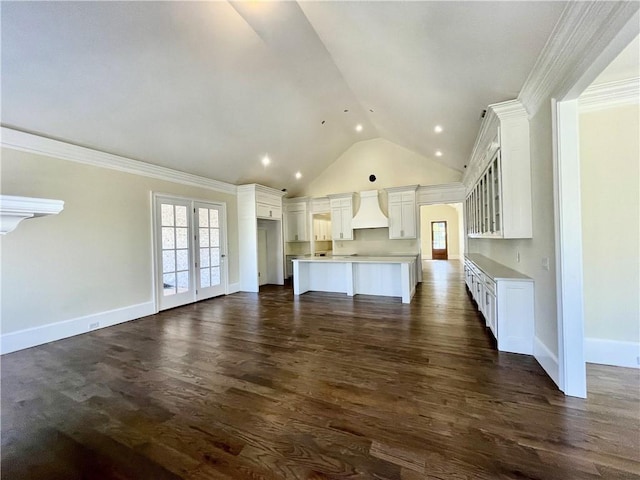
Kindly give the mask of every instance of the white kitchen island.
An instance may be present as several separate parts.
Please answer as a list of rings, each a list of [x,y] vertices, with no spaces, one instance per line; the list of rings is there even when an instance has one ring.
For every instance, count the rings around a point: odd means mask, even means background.
[[[401,297],[403,303],[409,303],[415,292],[420,264],[418,258],[413,256],[336,256],[334,257],[313,257],[293,260],[293,277],[294,295],[300,295],[309,291],[315,291],[345,293],[349,296],[360,294],[396,297]]]

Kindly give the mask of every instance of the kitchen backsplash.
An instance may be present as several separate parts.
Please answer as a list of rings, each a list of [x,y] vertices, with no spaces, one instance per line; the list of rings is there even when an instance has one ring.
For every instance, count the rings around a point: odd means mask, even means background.
[[[403,255],[401,254],[415,255],[419,253],[420,249],[420,243],[418,239],[396,240],[389,240],[389,228],[377,228],[373,229],[358,229],[354,230],[354,240],[348,241],[335,241],[333,254],[336,255]]]

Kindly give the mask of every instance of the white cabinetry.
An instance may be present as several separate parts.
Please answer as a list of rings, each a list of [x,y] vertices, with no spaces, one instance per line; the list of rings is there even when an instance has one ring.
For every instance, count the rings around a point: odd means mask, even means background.
[[[332,240],[331,223],[330,219],[318,218],[314,218],[313,223],[314,241],[328,241]]]
[[[256,214],[257,218],[272,219],[282,219],[282,196],[285,193],[274,190],[274,192],[278,192],[279,196],[273,193],[257,190],[255,194],[256,196]],[[262,188],[268,188],[267,186]]]
[[[304,242],[309,241],[308,224],[307,201],[305,200],[296,199],[285,204],[285,222],[286,242]]]
[[[465,213],[467,228],[467,235],[472,238],[532,238],[532,210],[529,124],[527,112],[519,101],[514,100],[498,104],[490,105],[476,141],[468,169],[463,178],[466,189]]]
[[[497,341],[498,350],[515,353],[533,354],[534,328],[534,283],[532,279],[511,269],[478,254],[468,254],[465,259],[465,282],[470,292],[492,333]]]
[[[353,193],[346,194],[330,195],[331,220],[332,232],[332,236],[333,240],[353,240],[353,230],[351,224],[353,216]]]
[[[237,186],[238,222],[240,285],[242,291],[259,292],[258,261],[258,221],[269,226],[268,231],[267,254],[268,258],[270,283],[284,284],[284,253],[282,231],[282,200],[283,192],[256,184]]]
[[[386,189],[388,193],[389,231],[389,239],[415,239],[417,236],[417,217],[416,192],[418,185],[407,187],[398,187]]]

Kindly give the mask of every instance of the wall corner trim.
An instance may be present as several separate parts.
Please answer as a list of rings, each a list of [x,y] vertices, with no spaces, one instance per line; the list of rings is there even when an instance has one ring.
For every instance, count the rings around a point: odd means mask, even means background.
[[[199,176],[104,152],[5,127],[1,127],[0,144],[6,148],[58,158],[79,163],[172,182],[198,187],[234,195],[236,194],[236,186],[232,184]]]
[[[592,338],[584,338],[585,348],[585,362],[608,365],[621,367],[640,368],[640,342],[620,341]]]
[[[551,352],[547,346],[535,335],[534,342],[534,357],[557,386],[559,386],[559,365],[557,356]]]
[[[580,113],[595,111],[610,108],[627,105],[640,104],[640,76],[635,78],[598,84],[588,87],[578,99],[579,109]]]
[[[156,309],[153,301],[143,303],[57,322],[0,335],[0,354],[5,354],[55,341],[133,320],[154,314]],[[89,326],[97,323],[98,326],[90,329]]]

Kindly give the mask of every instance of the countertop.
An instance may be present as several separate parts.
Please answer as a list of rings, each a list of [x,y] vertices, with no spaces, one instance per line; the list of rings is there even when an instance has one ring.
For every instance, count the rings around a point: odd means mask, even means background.
[[[479,254],[465,254],[465,257],[475,264],[480,270],[493,280],[510,280],[533,281],[533,279],[523,274]]]
[[[415,256],[375,256],[343,255],[345,256],[337,255],[336,256],[314,257],[293,259],[293,261],[304,262],[347,263],[413,263],[417,260]]]

